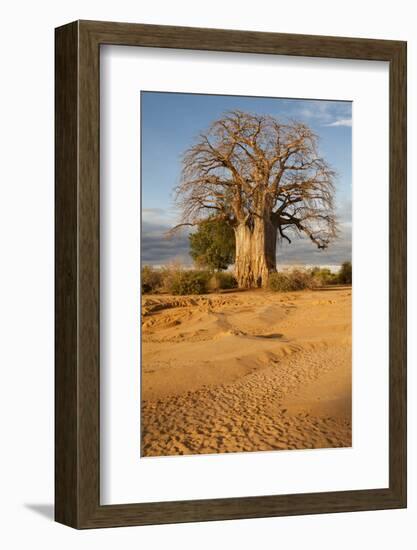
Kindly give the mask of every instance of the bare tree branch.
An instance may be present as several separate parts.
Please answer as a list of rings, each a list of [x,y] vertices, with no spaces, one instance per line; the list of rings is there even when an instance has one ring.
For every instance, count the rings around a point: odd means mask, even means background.
[[[176,203],[182,213],[181,222],[174,230],[186,225],[195,226],[214,214],[236,228],[245,226],[252,231],[264,224],[266,238],[271,239],[279,237],[291,243],[291,235],[306,235],[319,249],[326,248],[337,235],[337,222],[334,210],[334,182],[336,174],[326,161],[318,154],[318,138],[311,129],[298,121],[282,122],[272,116],[251,114],[240,111],[231,111],[212,124],[183,155],[183,163],[180,181],[175,191]],[[265,247],[272,255],[276,247],[265,242]],[[237,248],[237,258],[242,258]],[[269,223],[274,230],[267,230]]]

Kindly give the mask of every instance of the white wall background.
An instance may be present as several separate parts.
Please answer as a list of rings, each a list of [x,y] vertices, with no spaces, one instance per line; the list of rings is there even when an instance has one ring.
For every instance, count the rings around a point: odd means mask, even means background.
[[[264,0],[255,2],[214,0],[203,2],[158,0],[142,3],[125,0],[78,0],[55,2],[10,0],[1,6],[0,125],[0,259],[0,363],[3,375],[0,385],[0,516],[2,520],[0,543],[5,548],[43,547],[48,549],[99,548],[174,548],[246,548],[276,546],[291,548],[349,549],[370,547],[412,549],[416,546],[417,490],[417,339],[414,335],[417,329],[417,274],[417,200],[415,151],[417,147],[417,40],[413,2],[404,0],[374,2],[367,0],[345,2],[299,0],[295,3]],[[53,223],[54,27],[79,18],[148,23],[409,40],[409,54],[409,334],[409,506],[406,510],[149,527],[77,532],[52,522],[53,478]]]

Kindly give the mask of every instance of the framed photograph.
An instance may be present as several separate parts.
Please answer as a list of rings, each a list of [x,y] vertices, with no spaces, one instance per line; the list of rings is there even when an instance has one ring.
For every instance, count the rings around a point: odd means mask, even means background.
[[[56,30],[56,521],[77,528],[91,528],[401,508],[406,507],[406,42],[84,21],[76,21]]]

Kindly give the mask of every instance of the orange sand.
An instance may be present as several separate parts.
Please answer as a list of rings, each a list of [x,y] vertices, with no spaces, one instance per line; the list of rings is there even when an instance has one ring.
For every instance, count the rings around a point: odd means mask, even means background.
[[[332,447],[351,447],[351,289],[347,287],[289,293],[274,293],[261,290],[181,297],[161,295],[144,296],[142,301],[142,456],[150,456]]]

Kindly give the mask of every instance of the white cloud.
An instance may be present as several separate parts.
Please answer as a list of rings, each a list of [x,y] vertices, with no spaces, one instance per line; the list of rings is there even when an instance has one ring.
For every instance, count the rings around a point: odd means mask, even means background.
[[[348,102],[312,100],[313,101],[306,101],[305,104],[288,113],[296,119],[299,117],[309,119],[311,122],[325,126],[352,126],[351,113],[351,104]]]
[[[328,124],[326,124],[326,126],[331,127],[340,127],[342,126],[347,127],[351,127],[352,125],[352,119],[340,119]]]

